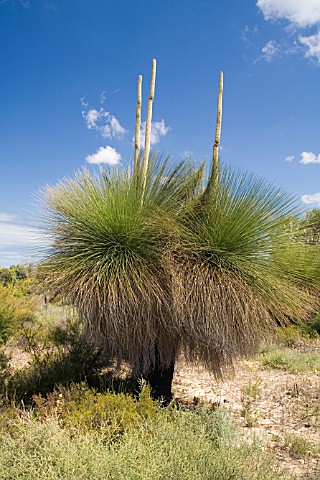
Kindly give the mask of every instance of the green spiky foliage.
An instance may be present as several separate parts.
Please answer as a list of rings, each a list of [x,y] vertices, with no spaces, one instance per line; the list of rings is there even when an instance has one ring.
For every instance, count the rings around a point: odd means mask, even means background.
[[[44,192],[44,202],[46,207],[45,224],[51,243],[51,249],[42,265],[50,287],[68,295],[77,306],[86,326],[86,335],[106,356],[128,361],[136,372],[146,373],[155,362],[155,352],[160,351],[161,363],[165,366],[172,362],[176,353],[180,333],[173,308],[172,281],[168,261],[172,241],[177,235],[175,218],[196,192],[202,179],[202,167],[196,171],[188,164],[172,162],[167,158],[157,158],[151,156],[145,182],[144,200],[141,204],[140,177],[122,169],[109,171],[101,170],[99,174],[92,174],[85,170],[77,174],[74,179],[65,179],[55,187],[48,187]]]
[[[172,364],[181,349],[192,360],[200,360],[219,376],[234,358],[252,353],[256,349],[259,339],[278,322],[302,318],[315,308],[317,300],[314,290],[319,284],[319,251],[297,240],[284,225],[286,219],[298,213],[297,202],[265,181],[227,167],[221,169],[218,188],[202,202],[205,191],[203,165],[197,171],[189,164],[171,162],[169,158],[152,156],[149,163],[144,200],[141,204],[141,189],[139,173],[134,175],[121,169],[114,171],[101,170],[97,175],[84,170],[73,179],[66,179],[55,187],[48,187],[44,193],[47,231],[51,239],[51,249],[43,265],[50,287],[67,294],[77,306],[86,326],[86,335],[106,357],[129,361],[136,373],[148,373],[159,361],[164,368]]]
[[[175,302],[174,308],[180,318],[181,334],[185,352],[189,358],[202,360],[219,376],[235,357],[249,354],[255,350],[262,335],[268,332],[278,322],[305,317],[316,308],[317,300],[315,289],[319,284],[320,269],[319,251],[308,247],[302,242],[294,241],[289,230],[283,228],[284,219],[299,212],[296,200],[263,180],[229,167],[225,167],[220,170],[218,186],[208,199],[201,194],[179,214],[180,232],[180,241],[172,255],[173,263],[173,287]]]

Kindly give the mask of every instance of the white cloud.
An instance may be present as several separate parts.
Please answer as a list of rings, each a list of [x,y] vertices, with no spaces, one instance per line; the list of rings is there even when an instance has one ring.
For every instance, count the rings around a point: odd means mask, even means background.
[[[301,199],[303,203],[308,204],[318,203],[320,207],[320,192],[317,193],[313,194],[306,194],[301,196]]]
[[[285,162],[290,163],[294,161],[295,157],[295,156],[292,155],[290,156],[285,157]]]
[[[124,134],[126,131],[121,125],[120,123],[115,116],[111,115],[110,114],[109,118],[112,136],[120,137],[121,138]]]
[[[302,28],[315,25],[320,21],[320,0],[257,0],[257,6],[262,12],[266,20],[282,20],[284,19],[290,22],[294,26]]]
[[[298,163],[305,164],[320,164],[320,154],[317,155],[312,152],[302,152],[300,156],[301,156],[300,162]]]
[[[37,230],[29,223],[18,215],[10,212],[0,211],[0,245],[21,245],[33,243],[36,243],[38,239],[36,235]]]
[[[281,45],[272,40],[265,45],[262,50],[264,55],[258,59],[263,58],[270,62],[275,56],[284,55],[304,54],[305,57],[315,60],[320,64],[320,0],[257,0],[256,6],[263,12],[265,20],[269,20],[273,21],[280,20],[287,20],[289,24],[287,31],[292,33],[302,29],[318,26],[318,32],[310,35],[295,34],[294,40],[292,42],[292,35],[289,35],[289,41],[281,41]]]
[[[257,26],[251,27],[247,25],[245,25],[245,26],[240,33],[240,38],[244,44],[248,47],[252,46],[255,42],[256,38],[255,37],[257,36],[258,32],[259,31]]]
[[[85,120],[88,129],[92,129],[97,131],[101,134],[103,138],[116,138],[121,139],[126,132],[126,129],[123,127],[115,116],[106,111],[102,108],[99,110],[95,109],[91,109],[87,111],[83,111],[82,115]],[[82,104],[84,105],[84,101]]]
[[[86,161],[91,164],[101,164],[103,163],[111,165],[116,165],[120,163],[121,157],[120,153],[118,153],[115,149],[110,146],[105,146],[107,147],[100,147],[95,154],[88,155],[86,158]]]
[[[6,223],[15,222],[19,222],[20,218],[18,215],[10,212],[0,211],[0,223]]]
[[[156,122],[152,122],[151,127],[150,143],[152,145],[156,144],[160,142],[160,137],[164,136],[168,133],[171,128],[166,126],[165,123],[164,119],[160,120],[162,121]],[[142,148],[144,148],[145,138],[145,132],[146,124],[144,121],[141,125],[141,135],[140,140]]]
[[[0,222],[0,246],[7,245],[16,245],[35,244],[37,241],[36,234],[36,230],[29,225],[25,225],[17,223],[5,222]]]
[[[270,62],[276,57],[280,54],[280,46],[275,40],[271,40],[266,43],[266,44],[261,50],[263,55],[261,56],[268,62]]]
[[[97,123],[100,118],[100,112],[95,109],[92,109],[86,112],[82,112],[82,114],[86,121],[86,124],[89,129],[96,128],[97,128]]]
[[[0,266],[8,266],[35,258],[35,247],[38,254],[44,246],[45,242],[40,236],[39,232],[33,225],[22,218],[18,215],[10,212],[0,211]]]
[[[188,160],[192,159],[193,155],[193,152],[190,150],[186,150],[182,152],[181,157],[184,159]]]
[[[88,103],[86,101],[85,97],[81,97],[80,100],[81,105],[84,107],[88,107]]]
[[[104,138],[112,139],[112,132],[110,124],[106,124],[96,129],[100,130],[101,136]]]
[[[315,58],[320,64],[320,32],[319,30],[316,34],[309,36],[303,36],[301,35],[298,37],[301,44],[306,47],[305,55],[306,57]],[[319,4],[320,4],[320,0],[319,0]]]
[[[105,91],[103,91],[100,95],[100,103],[103,104],[106,100],[106,96],[107,92]]]

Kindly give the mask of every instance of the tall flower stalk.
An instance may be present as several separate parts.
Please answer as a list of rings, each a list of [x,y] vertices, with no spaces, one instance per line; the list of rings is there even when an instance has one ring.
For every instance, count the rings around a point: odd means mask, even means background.
[[[150,90],[148,102],[147,116],[146,120],[145,135],[145,140],[144,153],[141,165],[141,178],[142,182],[141,193],[141,201],[143,201],[145,193],[148,166],[150,151],[151,139],[152,117],[152,109],[154,97],[155,88],[156,70],[156,61],[154,58],[152,61],[152,68],[150,86]]]
[[[142,93],[142,76],[140,75],[139,74],[138,81],[137,97],[136,112],[135,137],[134,144],[134,175],[138,174],[140,158],[140,139],[141,131],[140,133],[141,127],[141,115]]]
[[[219,79],[219,86],[217,106],[216,126],[214,144],[213,143],[211,169],[207,186],[205,193],[206,197],[210,198],[212,193],[216,191],[219,185],[219,149],[221,133],[222,113],[222,107],[223,85],[223,72],[220,72]]]

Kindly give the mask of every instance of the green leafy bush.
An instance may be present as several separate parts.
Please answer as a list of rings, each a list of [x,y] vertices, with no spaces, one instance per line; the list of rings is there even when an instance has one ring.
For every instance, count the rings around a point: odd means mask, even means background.
[[[31,302],[28,299],[15,297],[10,291],[10,290],[0,285],[0,344],[6,342],[10,336],[14,334],[21,325],[25,322],[32,322],[34,318],[34,309]]]
[[[262,350],[258,357],[263,366],[269,367],[277,369],[281,369],[296,373],[316,370],[320,371],[320,358],[318,352],[310,352],[306,353],[291,349],[280,348],[276,346],[272,345]]]
[[[116,441],[113,435],[108,436],[98,425],[84,429],[78,427],[78,423],[73,420],[66,426],[66,418],[61,419],[53,413],[44,420],[23,412],[17,419],[11,412],[10,420],[0,426],[0,479],[39,480],[73,479],[82,480],[140,480],[227,480],[231,479],[244,480],[279,480],[288,478],[276,465],[270,456],[260,443],[255,440],[246,440],[240,436],[224,410],[209,411],[204,409],[192,411],[178,411],[174,409],[158,409],[150,399],[136,402],[115,394],[113,400],[106,395],[108,405],[114,405],[108,410],[110,420],[117,418],[121,425],[121,412],[126,415],[123,409],[128,407],[134,419],[139,410],[139,404],[146,406],[152,417],[140,414],[141,422],[131,424]],[[71,409],[72,419],[74,414],[77,409]],[[89,392],[86,402],[92,396]],[[83,421],[87,425],[87,416]]]
[[[56,386],[61,385],[67,386],[73,383],[92,379],[97,369],[98,352],[90,347],[83,337],[81,327],[78,321],[70,319],[63,325],[55,326],[48,328],[45,332],[36,328],[25,329],[23,339],[26,347],[32,355],[31,363],[26,367],[15,372],[8,380],[6,387],[6,393],[8,397],[17,401],[22,400],[27,403],[32,402],[32,396],[36,394],[46,394],[52,392]]]
[[[305,438],[303,437],[292,434],[286,434],[284,440],[285,438],[285,443],[288,448],[290,455],[294,457],[303,457],[311,455],[312,456],[318,456],[320,453],[320,447],[314,444]]]
[[[300,330],[302,333],[310,338],[314,339],[319,337],[320,333],[320,312],[319,312],[310,320],[300,325]]]
[[[143,386],[140,393],[139,398],[135,400],[133,396],[124,393],[116,394],[110,392],[100,393],[95,390],[89,389],[85,383],[72,385],[69,389],[61,387],[50,394],[45,398],[38,396],[33,397],[35,406],[34,413],[37,418],[47,418],[53,413],[58,418],[62,425],[79,430],[84,432],[96,430],[102,432],[110,438],[116,439],[127,431],[135,430],[147,421],[151,421],[155,419],[158,412],[158,403],[151,399],[149,387]]]
[[[291,325],[292,326],[283,327],[278,330],[278,336],[280,343],[289,346],[293,346],[301,337],[301,333],[299,329],[295,326]]]

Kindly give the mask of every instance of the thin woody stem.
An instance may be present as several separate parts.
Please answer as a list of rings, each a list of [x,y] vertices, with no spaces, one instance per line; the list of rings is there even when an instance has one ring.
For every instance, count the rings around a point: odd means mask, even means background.
[[[206,193],[210,193],[211,191],[215,191],[218,186],[219,182],[219,148],[221,133],[222,111],[222,106],[223,84],[223,72],[220,72],[218,98],[217,109],[216,128],[215,137],[212,154],[212,164],[211,171]]]
[[[150,88],[150,92],[148,102],[148,106],[146,123],[145,138],[145,142],[144,153],[141,166],[142,191],[141,198],[142,203],[143,201],[146,185],[146,181],[147,175],[148,163],[150,151],[151,132],[152,112],[152,108],[154,96],[155,87],[156,67],[156,61],[154,58],[152,61],[152,68]]]
[[[140,138],[141,116],[141,106],[142,100],[141,102],[142,92],[142,76],[140,75],[139,74],[138,81],[137,101],[136,108],[136,123],[135,128],[134,157],[134,175],[137,175],[139,167],[140,151]]]

